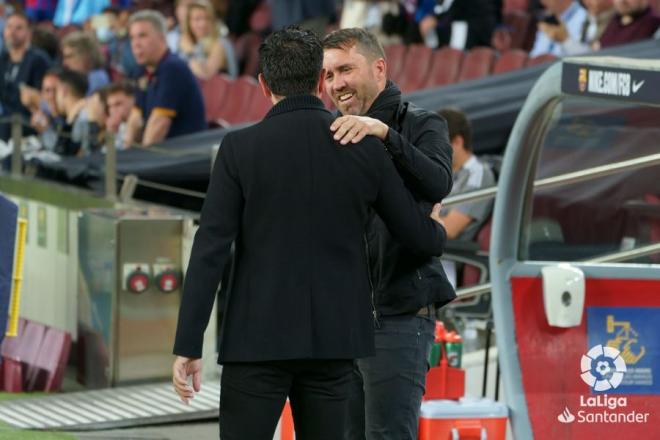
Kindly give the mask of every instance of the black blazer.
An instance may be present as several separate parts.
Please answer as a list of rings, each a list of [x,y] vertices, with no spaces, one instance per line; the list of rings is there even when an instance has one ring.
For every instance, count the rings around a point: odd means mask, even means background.
[[[310,95],[286,98],[273,107],[263,121],[250,127],[227,134],[224,138],[211,177],[185,280],[174,349],[175,354],[195,358],[201,357],[204,330],[208,322],[219,281],[229,257],[231,245],[235,242],[235,264],[233,280],[222,308],[224,315],[220,337],[219,363],[295,359],[351,359],[374,354],[372,310],[364,234],[370,205],[375,209],[398,239],[418,252],[431,255],[441,254],[446,237],[445,230],[418,207],[397,173],[381,142],[371,136],[356,145],[342,146],[334,141],[329,128],[334,118],[319,99]]]

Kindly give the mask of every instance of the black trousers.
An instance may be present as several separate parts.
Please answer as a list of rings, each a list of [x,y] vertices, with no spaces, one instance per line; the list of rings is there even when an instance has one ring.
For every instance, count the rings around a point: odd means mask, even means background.
[[[272,440],[276,427],[287,397],[290,401],[296,434],[296,440],[340,440],[344,436],[347,400],[353,367],[352,360],[287,360],[249,363],[225,363],[222,370],[220,400],[220,439],[225,440]]]

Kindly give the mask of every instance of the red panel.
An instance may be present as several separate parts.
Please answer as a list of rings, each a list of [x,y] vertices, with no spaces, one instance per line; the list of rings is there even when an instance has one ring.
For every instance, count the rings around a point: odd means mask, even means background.
[[[650,438],[660,422],[660,395],[631,395],[614,394],[615,397],[627,397],[627,407],[622,412],[650,413],[647,423],[582,423],[562,424],[556,418],[567,407],[575,416],[580,409],[580,396],[590,397],[590,388],[580,379],[580,358],[589,350],[586,331],[586,308],[594,306],[625,307],[660,307],[660,280],[586,279],[585,311],[581,326],[567,329],[550,327],[547,323],[543,306],[542,281],[540,277],[521,277],[511,279],[516,336],[524,389],[530,418],[535,439],[623,439],[630,438],[645,439]]]

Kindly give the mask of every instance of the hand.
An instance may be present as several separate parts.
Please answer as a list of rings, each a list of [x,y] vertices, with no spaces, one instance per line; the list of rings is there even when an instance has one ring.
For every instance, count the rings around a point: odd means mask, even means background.
[[[21,84],[19,88],[20,90],[20,98],[22,105],[31,110],[35,110],[39,108],[40,98],[40,94],[38,90],[24,84]]]
[[[104,124],[106,118],[105,107],[99,93],[96,93],[87,99],[86,105],[89,119],[92,122],[97,122],[100,126]]]
[[[566,28],[564,24],[554,25],[546,23],[540,22],[538,25],[540,30],[546,34],[551,40],[561,43],[565,41],[568,37],[568,33]]]
[[[39,110],[31,114],[30,125],[39,133],[44,132],[48,127],[49,121],[45,114],[40,110]]]
[[[173,382],[175,391],[179,396],[183,403],[189,404],[189,399],[193,399],[194,395],[193,390],[198,393],[201,389],[201,372],[202,366],[201,359],[195,359],[179,356],[177,356],[173,365]],[[193,386],[191,388],[188,384],[187,379],[191,374]]]
[[[433,207],[430,216],[431,218],[445,228],[445,224],[440,214],[441,208],[442,208],[442,204],[440,203],[436,203]]]
[[[351,142],[355,144],[359,142],[367,135],[372,135],[377,137],[382,140],[386,138],[389,128],[386,124],[376,119],[369,117],[348,115],[337,118],[329,128],[334,133],[334,139],[340,142],[340,144],[345,145]]]
[[[434,15],[427,15],[420,21],[419,26],[420,35],[425,36],[429,32],[437,27],[438,22]]]

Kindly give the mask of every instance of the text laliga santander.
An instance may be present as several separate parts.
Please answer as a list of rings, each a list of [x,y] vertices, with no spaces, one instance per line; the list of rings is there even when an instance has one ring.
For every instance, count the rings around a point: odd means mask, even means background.
[[[580,407],[601,407],[611,409],[616,409],[620,407],[627,407],[627,397],[619,397],[609,396],[606,394],[598,395],[585,397],[584,395],[580,395]]]

